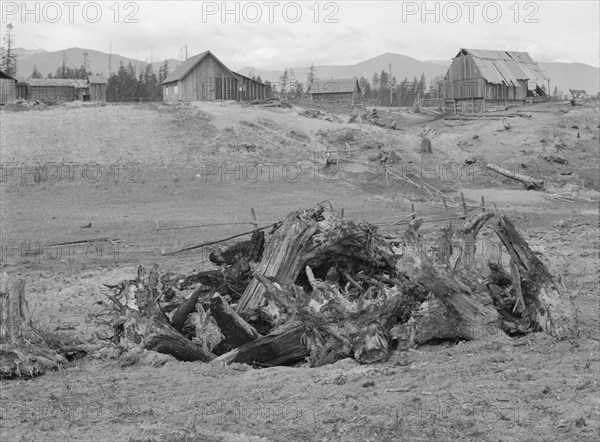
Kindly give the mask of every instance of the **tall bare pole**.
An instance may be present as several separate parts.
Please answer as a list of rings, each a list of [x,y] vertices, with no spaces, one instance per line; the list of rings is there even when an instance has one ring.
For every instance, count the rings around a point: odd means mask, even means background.
[[[390,74],[389,79],[390,97],[390,107],[392,107],[393,94],[392,89],[392,72],[391,63],[389,63],[389,68]]]
[[[109,47],[108,65],[109,75],[109,79],[112,75],[112,40],[110,40]]]

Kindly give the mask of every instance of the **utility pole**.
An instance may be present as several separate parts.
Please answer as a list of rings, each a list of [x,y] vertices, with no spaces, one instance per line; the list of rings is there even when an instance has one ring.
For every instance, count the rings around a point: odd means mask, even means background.
[[[389,63],[389,68],[390,74],[389,79],[390,97],[390,107],[392,107],[393,94],[392,89],[392,72],[391,63]]]
[[[185,48],[185,58],[187,61],[188,57],[188,46],[186,43]]]

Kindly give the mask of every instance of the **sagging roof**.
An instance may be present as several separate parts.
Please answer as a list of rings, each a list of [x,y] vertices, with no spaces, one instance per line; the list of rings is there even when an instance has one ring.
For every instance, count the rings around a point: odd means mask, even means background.
[[[108,83],[108,79],[105,76],[101,75],[92,75],[88,77],[88,83],[93,84],[106,84]]]
[[[175,69],[173,73],[169,74],[161,84],[164,84],[177,81],[183,78],[198,64],[206,57],[210,55],[214,57],[232,76],[236,75],[226,66],[209,50],[191,57],[186,60]]]
[[[87,88],[87,80],[75,79],[29,79],[24,81],[27,85],[31,86],[44,87],[64,87]]]
[[[320,80],[314,82],[311,88],[307,91],[309,94],[326,93],[343,93],[354,92],[355,88],[360,92],[360,87],[356,78],[350,79],[342,79]]]
[[[527,52],[468,49],[461,49],[456,57],[463,56],[469,54],[471,55],[483,77],[490,83],[495,84],[499,84],[503,83],[516,86],[519,80],[528,80],[540,85],[545,84],[549,78],[547,74],[534,62]]]
[[[14,77],[8,74],[1,70],[0,71],[0,78],[9,79],[11,79],[16,81],[18,80]]]

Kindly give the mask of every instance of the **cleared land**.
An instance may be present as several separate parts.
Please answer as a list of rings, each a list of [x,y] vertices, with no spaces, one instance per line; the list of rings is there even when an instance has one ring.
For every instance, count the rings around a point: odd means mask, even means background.
[[[483,195],[487,207],[509,215],[555,274],[563,274],[563,281],[578,308],[583,332],[579,340],[558,342],[542,333],[514,339],[512,347],[483,341],[424,345],[416,351],[398,352],[385,364],[362,366],[349,359],[317,369],[280,367],[257,370],[241,365],[218,367],[208,364],[179,362],[156,354],[125,358],[103,351],[73,363],[63,370],[29,380],[1,381],[1,432],[3,440],[499,440],[596,440],[600,427],[598,323],[598,285],[599,109],[597,101],[579,107],[552,103],[516,108],[532,118],[511,117],[508,131],[501,119],[446,121],[398,110],[378,109],[381,119],[397,121],[398,131],[367,124],[349,124],[299,116],[304,108],[265,108],[228,103],[93,105],[65,105],[21,111],[13,108],[1,109],[1,165],[2,270],[25,278],[30,309],[48,335],[56,339],[95,342],[104,331],[88,318],[109,303],[104,285],[133,277],[139,264],[159,263],[161,271],[185,272],[210,268],[208,249],[164,257],[161,253],[249,230],[245,225],[162,230],[157,227],[249,221],[252,207],[261,221],[277,221],[296,209],[327,200],[350,217],[375,222],[416,211],[430,220],[454,215],[439,199],[433,201],[417,188],[391,179],[388,186],[379,161],[369,161],[382,148],[397,153],[399,167],[418,181],[421,163],[426,181],[460,202],[461,191],[470,206],[478,206]],[[545,191],[525,191],[520,183],[484,170],[488,161],[544,180]],[[355,150],[332,171],[315,151],[344,148],[347,142]],[[111,238],[95,247],[52,245],[92,238]],[[420,157],[420,136],[426,130],[434,153]],[[340,107],[326,109],[346,122],[351,110]],[[438,230],[445,222],[424,225],[424,233]],[[576,193],[578,197],[594,203],[562,199]],[[40,164],[41,182],[35,181],[35,164]],[[564,158],[568,163],[556,163],[550,156]]]

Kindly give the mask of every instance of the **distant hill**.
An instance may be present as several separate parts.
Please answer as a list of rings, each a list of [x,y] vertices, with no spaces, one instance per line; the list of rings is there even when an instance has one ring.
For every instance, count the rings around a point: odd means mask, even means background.
[[[389,64],[392,64],[392,74],[400,81],[406,77],[410,80],[415,76],[420,77],[421,73],[425,73],[427,82],[437,75],[445,75],[451,59],[445,61],[441,60],[421,61],[400,54],[386,53],[374,58],[352,65],[325,65],[315,66],[319,79],[359,77],[363,76],[371,81],[374,72],[389,71]],[[539,66],[551,77],[551,93],[557,85],[559,90],[567,95],[569,89],[584,89],[591,94],[596,94],[600,89],[600,69],[582,63],[540,62]],[[265,71],[254,68],[254,75],[260,75],[262,80],[277,82],[283,71]],[[306,75],[309,67],[293,67],[296,80],[306,81]],[[248,74],[253,68],[247,67],[238,72]]]
[[[411,81],[415,76],[420,79],[421,73],[425,73],[427,81],[438,75],[445,75],[450,59],[445,65],[438,62],[420,61],[404,55],[391,53],[386,53],[374,58],[352,65],[321,65],[315,66],[318,76],[321,80],[325,80],[333,78],[350,78],[363,76],[371,81],[374,73],[384,70],[388,72],[391,63],[392,73],[399,82],[406,77]],[[263,81],[268,80],[272,82],[277,82],[283,71],[267,71],[255,69],[253,74],[260,75]],[[295,78],[301,81],[306,81],[306,75],[308,71],[308,67],[293,67]],[[251,72],[253,68],[247,67],[238,71],[245,75]]]
[[[391,63],[392,73],[399,82],[406,77],[410,80],[424,73],[428,82],[437,75],[444,75],[452,59],[421,61],[404,55],[393,53],[386,53],[352,65],[316,65],[317,75],[322,80],[333,78],[347,78],[363,76],[371,81],[373,74],[384,70],[388,72]],[[568,93],[568,89],[584,89],[591,94],[596,94],[600,89],[600,70],[592,66],[580,63],[540,62],[539,64],[551,77],[551,92],[556,85],[561,92]],[[62,63],[63,51],[50,52],[39,49],[30,50],[18,48],[14,49],[18,56],[18,77],[27,77],[31,75],[34,63],[45,78],[49,72],[53,74]],[[91,72],[108,75],[108,53],[82,48],[70,48],[65,50],[68,66],[77,67],[82,64],[83,52],[88,52]],[[283,70],[262,70],[249,67],[239,69],[235,66],[229,66],[245,75],[252,73],[259,75],[263,81],[277,82]],[[140,66],[142,62],[115,54],[112,54],[112,70],[116,71],[121,61],[126,65],[130,62],[135,66]],[[296,79],[305,82],[308,67],[293,67]],[[181,62],[175,59],[168,59],[169,71],[172,72]],[[153,62],[153,70],[157,73],[162,60]]]
[[[30,76],[33,70],[34,64],[45,78],[50,73],[54,74],[58,67],[62,65],[64,52],[66,56],[67,65],[75,68],[82,65],[83,57],[83,52],[88,52],[89,61],[91,73],[108,75],[109,71],[108,66],[108,54],[100,51],[82,48],[70,48],[63,51],[57,51],[51,52],[39,49],[29,50],[21,48],[14,48],[17,55],[18,77],[26,78]],[[115,72],[118,68],[121,61],[126,65],[130,62],[135,66],[140,67],[142,62],[115,54],[112,54],[112,71]],[[170,73],[174,70],[180,62],[180,60],[168,59]],[[154,72],[158,74],[158,69],[164,60],[158,60],[153,63]]]

